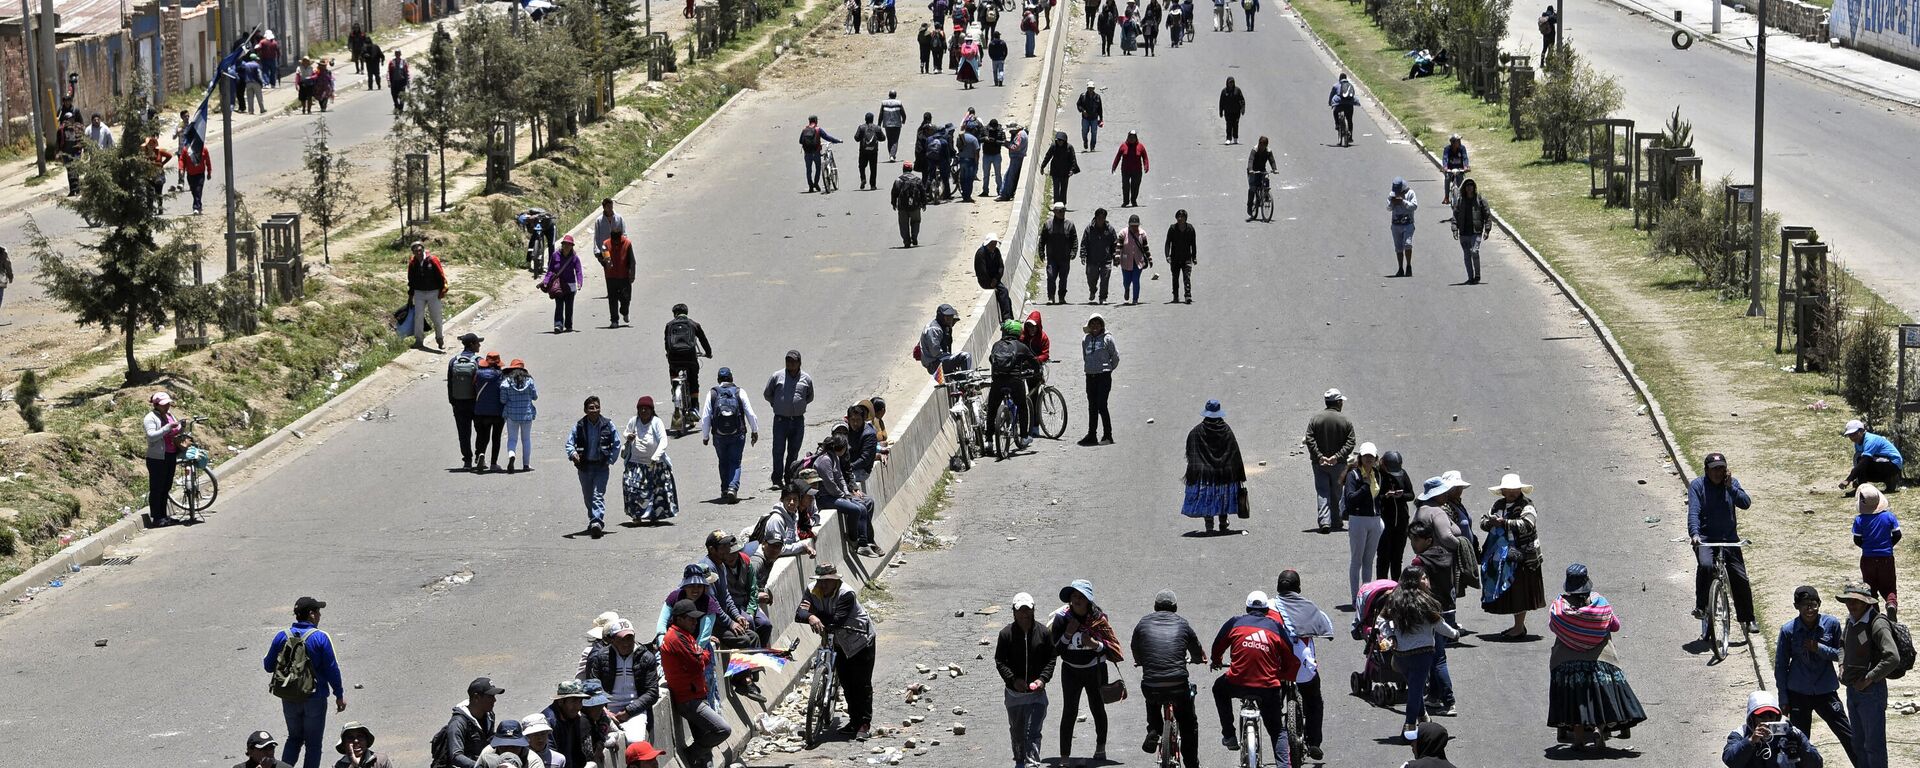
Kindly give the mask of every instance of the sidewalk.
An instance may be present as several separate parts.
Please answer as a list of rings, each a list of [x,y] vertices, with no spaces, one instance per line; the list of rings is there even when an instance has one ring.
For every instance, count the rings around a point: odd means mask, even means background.
[[[1880,99],[1920,108],[1920,71],[1848,48],[1803,40],[1779,29],[1770,29],[1767,38],[1769,60],[1805,74]],[[1722,27],[1719,36],[1711,34],[1711,8],[1702,9],[1698,2],[1686,3],[1681,0],[1607,0],[1627,10],[1643,13],[1669,27],[1688,30],[1696,39],[1751,56],[1758,31],[1757,16],[1728,7],[1721,8]],[[1512,36],[1537,51],[1538,35],[1533,32],[1530,16],[1511,22]],[[1579,45],[1579,20],[1575,18],[1567,31],[1567,40]],[[1683,11],[1681,22],[1673,21],[1675,11]]]

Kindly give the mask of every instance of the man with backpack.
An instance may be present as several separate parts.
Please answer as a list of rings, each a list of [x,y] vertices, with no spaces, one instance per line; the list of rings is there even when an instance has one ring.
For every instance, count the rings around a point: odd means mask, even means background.
[[[1337,136],[1342,147],[1351,146],[1351,139],[1354,110],[1358,103],[1357,93],[1347,74],[1342,71],[1330,92],[1328,103],[1334,113]]]
[[[506,692],[487,677],[478,677],[470,683],[466,701],[453,707],[449,722],[435,733],[430,743],[431,768],[478,768],[479,757],[488,745],[495,726],[494,708],[498,697]]]
[[[863,124],[855,131],[854,140],[858,148],[858,173],[860,190],[877,189],[877,171],[879,146],[884,137],[884,133],[876,123],[874,113],[867,113]]]
[[[1915,659],[1911,636],[1905,626],[1896,624],[1882,614],[1873,589],[1864,583],[1849,583],[1836,598],[1845,604],[1849,612],[1843,633],[1844,640],[1839,681],[1847,688],[1846,705],[1853,726],[1852,753],[1859,768],[1885,768],[1889,765],[1886,741],[1887,679],[1899,679],[1913,666]]]
[[[842,142],[824,131],[818,123],[818,116],[809,116],[807,125],[802,129],[799,140],[803,153],[805,176],[808,186],[808,192],[818,192],[820,188],[820,178],[823,166],[822,159],[823,142],[837,144]]]
[[[470,469],[473,456],[472,430],[475,414],[476,393],[475,376],[482,360],[479,344],[485,339],[479,335],[469,332],[457,337],[464,348],[449,361],[446,380],[448,399],[453,411],[463,464],[463,470]]]
[[[737,503],[743,452],[749,443],[757,445],[758,425],[748,397],[735,383],[730,369],[722,366],[717,373],[718,383],[710,392],[699,408],[699,422],[703,445],[714,445],[721,482],[721,501],[728,504]]]
[[[684,303],[674,305],[672,309],[673,319],[666,324],[664,334],[664,345],[669,371],[669,383],[684,370],[686,374],[686,397],[700,390],[699,359],[702,355],[710,359],[712,355],[711,346],[700,324],[688,317],[688,307]],[[679,403],[674,403],[675,408],[681,407]]]
[[[294,621],[289,628],[276,634],[263,661],[263,667],[270,676],[269,691],[281,699],[288,734],[282,752],[282,761],[292,765],[305,748],[303,768],[319,768],[325,736],[328,691],[333,693],[336,711],[344,712],[346,704],[340,669],[328,635],[317,628],[325,602],[303,595],[294,604]]]
[[[1005,319],[1001,326],[1001,338],[990,349],[991,382],[987,406],[988,419],[987,434],[990,443],[997,434],[1000,426],[996,417],[1001,403],[1009,400],[1015,405],[1016,422],[1013,426],[1016,444],[1021,450],[1030,446],[1033,420],[1032,408],[1021,407],[1033,401],[1028,390],[1029,383],[1038,373],[1038,365],[1033,351],[1019,340],[1025,326],[1019,320]]]
[[[925,185],[920,177],[914,173],[914,162],[908,161],[903,164],[903,173],[893,184],[890,194],[890,203],[897,216],[904,249],[918,246],[919,231],[927,196]]]

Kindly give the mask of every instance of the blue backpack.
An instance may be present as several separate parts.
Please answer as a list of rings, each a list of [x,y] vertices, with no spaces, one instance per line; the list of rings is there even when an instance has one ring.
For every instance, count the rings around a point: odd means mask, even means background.
[[[741,435],[745,422],[744,408],[738,387],[730,383],[713,387],[710,405],[710,425],[714,434],[725,436]]]

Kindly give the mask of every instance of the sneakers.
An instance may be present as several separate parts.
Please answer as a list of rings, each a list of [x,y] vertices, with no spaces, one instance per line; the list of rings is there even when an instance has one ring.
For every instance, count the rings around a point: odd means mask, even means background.
[[[1083,446],[1094,446],[1100,443],[1099,442],[1094,434],[1089,434],[1077,442],[1078,445]]]
[[[510,451],[506,467],[506,471],[510,474],[516,472],[516,457],[514,453]]]
[[[868,557],[885,557],[885,552],[872,543],[868,543],[861,546],[857,551],[858,554]]]
[[[591,521],[588,527],[588,532],[592,539],[599,540],[602,536],[604,527],[602,521]]]
[[[1106,435],[1101,438],[1099,442],[1100,445],[1112,445],[1115,441],[1111,435]]]
[[[1142,746],[1142,751],[1149,754],[1156,753],[1160,739],[1160,734],[1149,732],[1146,736]]]
[[[1743,624],[1744,631],[1748,634],[1760,634],[1762,630],[1758,622],[1750,620]]]
[[[1452,716],[1456,715],[1456,709],[1454,704],[1451,703],[1430,701],[1426,703],[1426,709],[1430,715],[1441,716]]]
[[[1316,761],[1322,761],[1324,758],[1324,753],[1321,747],[1317,745],[1307,745],[1305,748],[1305,754],[1307,758]]]
[[[1236,752],[1240,749],[1240,745],[1235,735],[1231,733],[1223,734],[1220,742],[1223,748]]]
[[[1706,620],[1706,612],[1702,609],[1697,608],[1692,610],[1690,614],[1692,618],[1699,620]]]

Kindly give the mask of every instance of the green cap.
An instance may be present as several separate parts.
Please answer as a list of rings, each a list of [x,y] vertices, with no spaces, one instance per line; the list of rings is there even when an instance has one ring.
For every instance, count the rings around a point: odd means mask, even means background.
[[[1019,321],[1013,320],[1008,320],[1002,323],[1001,329],[1004,335],[1018,336],[1023,331],[1023,325]]]

